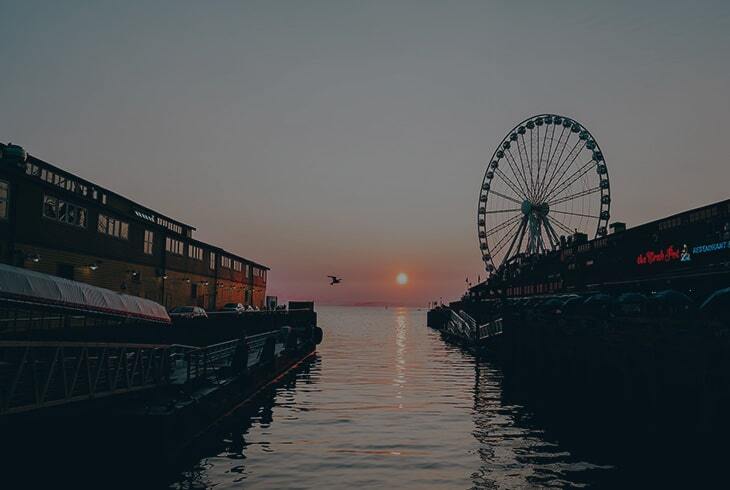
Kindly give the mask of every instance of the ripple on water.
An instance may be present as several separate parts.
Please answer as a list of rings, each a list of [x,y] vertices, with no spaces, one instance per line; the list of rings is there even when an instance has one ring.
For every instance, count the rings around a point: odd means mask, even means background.
[[[255,406],[231,417],[213,450],[179,475],[172,488],[229,488],[245,483],[246,488],[497,488],[582,486],[589,474],[605,468],[577,458],[531,423],[531,417],[521,406],[503,403],[500,371],[441,340],[438,334],[426,327],[425,312],[411,309],[349,308],[319,308],[319,321],[325,333],[324,343],[318,347],[318,355],[281,386],[260,396]]]

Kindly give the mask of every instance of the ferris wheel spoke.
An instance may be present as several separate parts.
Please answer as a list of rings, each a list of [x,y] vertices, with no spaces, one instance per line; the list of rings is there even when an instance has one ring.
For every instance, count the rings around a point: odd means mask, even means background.
[[[525,185],[525,194],[529,197],[529,185],[527,179],[525,167],[523,161],[522,154],[518,140],[517,142],[518,156],[520,160],[520,165],[518,168],[516,160],[510,150],[507,151],[512,158],[512,160],[518,170],[521,169],[520,174]]]
[[[557,248],[560,243],[560,240],[558,235],[551,224],[549,219],[546,218],[544,222],[545,226],[548,231],[549,235],[553,235],[552,236],[555,241],[555,247],[553,248]]]
[[[521,208],[514,208],[512,209],[497,210],[485,211],[484,214],[495,214],[513,212],[521,212]]]
[[[555,127],[553,124],[553,130],[552,134],[551,145],[552,153],[549,152],[548,156],[548,160],[546,165],[549,169],[557,153],[561,143],[563,136],[565,132],[565,127],[563,126],[560,134],[556,143],[553,150],[552,145],[554,139]],[[552,172],[551,179],[553,178],[555,173],[557,169],[557,166],[552,166],[553,170]],[[567,145],[567,138],[565,142]],[[569,138],[570,133],[567,137]]]
[[[536,125],[537,137],[536,142],[537,150],[536,148],[537,170],[537,177],[536,179],[538,183],[537,190],[539,193],[540,184],[541,180],[540,178],[542,166],[542,157],[540,149],[540,126]],[[543,139],[543,147],[545,143]],[[546,136],[543,134],[543,138]]]
[[[521,206],[523,204],[518,199],[501,193],[496,191],[490,190],[489,193],[492,194],[496,195],[503,198],[513,202]]]
[[[574,232],[574,230],[571,230],[570,227],[569,227],[553,216],[546,216],[546,217],[551,224],[554,224],[560,228],[568,233],[568,235],[572,235]]]
[[[555,210],[550,210],[551,213],[556,213],[575,216],[591,218],[600,219],[600,216],[591,215],[582,213],[578,213],[565,211]]]
[[[546,220],[543,218],[540,223],[543,231],[543,234],[546,236],[551,249],[554,249],[554,246],[553,239],[547,227]],[[544,244],[544,240],[543,238],[543,242]]]
[[[485,231],[484,239],[495,233],[500,231],[505,228],[506,228],[517,221],[522,218],[522,215],[517,215],[495,226],[490,229]]]
[[[555,127],[553,124],[550,139],[550,143],[548,149],[548,157],[549,159],[552,150],[553,140],[554,142]],[[546,162],[546,169],[549,162],[547,160]],[[546,130],[546,135],[547,133],[547,128]],[[544,146],[543,148],[543,153],[544,151]]]
[[[527,219],[523,218],[517,231],[510,245],[510,246],[505,255],[506,259],[510,257],[515,244],[519,236],[523,236],[526,227]],[[521,239],[520,242],[521,245]]]
[[[511,150],[506,150],[505,157],[516,180],[520,184],[520,188],[523,189],[523,193],[527,196],[527,185],[526,180],[524,174],[520,172],[519,167],[514,156],[511,152]],[[520,182],[520,177],[525,184],[524,188]]]
[[[533,184],[535,188],[535,195],[537,195],[537,183],[539,176],[537,173],[537,168],[535,167],[538,162],[535,162],[533,158],[535,151],[535,144],[532,132],[532,128],[530,131],[530,171],[535,170],[535,180]]]
[[[548,164],[552,163],[557,155],[558,159],[555,163],[556,165],[552,168],[557,169],[557,164],[563,156],[563,152],[564,152],[570,138],[570,132],[563,142],[563,137],[565,134],[565,125],[560,132],[560,136],[558,136],[558,141],[555,145],[555,148],[553,149],[553,153],[550,157]],[[558,150],[561,153],[558,157]]]
[[[556,172],[548,183],[544,188],[549,189],[554,180],[554,176],[562,170],[562,174],[558,177],[557,181],[559,182],[571,167],[579,155],[583,147],[580,148],[575,154],[571,160],[571,156],[575,151],[579,144],[580,144],[581,140],[579,139],[570,151],[563,162],[558,164],[556,168]],[[543,196],[541,196],[544,200],[549,192],[543,192]]]
[[[558,184],[548,191],[545,197],[546,200],[551,198],[569,188],[572,184],[578,180],[591,170],[591,164],[595,162],[595,160],[591,159],[583,165],[570,176],[560,184]]]
[[[528,196],[530,199],[534,199],[534,183],[533,172],[531,162],[528,157],[526,146],[524,138],[524,135],[520,135],[518,139],[521,139],[523,148],[525,153],[525,159],[527,162],[528,170],[530,177],[530,183]]]
[[[498,168],[495,168],[494,171],[495,174],[501,177],[510,188],[516,194],[521,197],[526,198],[524,190],[516,184]]]
[[[545,160],[544,174],[540,184],[540,193],[544,186],[544,182],[546,178],[549,171],[549,162]],[[544,158],[547,136],[548,128],[546,127],[545,131],[542,151],[540,157],[540,162],[542,162]],[[552,124],[552,130],[550,138],[550,142],[548,148],[548,159],[551,153],[555,130],[555,126]]]
[[[493,248],[490,248],[490,252],[493,257],[503,250],[507,243],[509,243],[509,238],[513,236],[512,233],[516,231],[520,225],[520,221],[512,224],[513,225],[505,235],[500,238],[494,246]]]
[[[589,195],[598,192],[601,190],[600,186],[596,186],[596,187],[589,189],[576,193],[569,195],[560,197],[556,196],[555,200],[546,202],[551,206],[558,204]]]

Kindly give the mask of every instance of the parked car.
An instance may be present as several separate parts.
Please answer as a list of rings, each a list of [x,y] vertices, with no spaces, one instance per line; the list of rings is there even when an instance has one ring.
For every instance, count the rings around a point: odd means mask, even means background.
[[[220,311],[229,312],[243,313],[246,309],[246,308],[243,304],[239,303],[227,303],[222,307]]]
[[[179,306],[174,308],[169,311],[169,315],[172,319],[179,318],[186,318],[190,319],[199,318],[208,318],[207,314],[203,308],[195,306]]]

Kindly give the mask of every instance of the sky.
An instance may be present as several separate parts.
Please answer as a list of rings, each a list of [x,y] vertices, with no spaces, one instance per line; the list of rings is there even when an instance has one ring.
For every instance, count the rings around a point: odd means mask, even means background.
[[[690,1],[382,1],[62,1],[0,1],[0,141],[22,144],[30,153],[197,228],[196,237],[270,266],[269,293],[284,299],[313,299],[321,303],[384,302],[413,305],[456,298],[465,290],[465,280],[484,276],[477,238],[475,213],[481,179],[496,145],[516,123],[536,113],[560,113],[576,119],[589,129],[603,149],[611,181],[612,217],[630,226],[730,197],[727,137],[730,132],[730,1]],[[409,274],[409,284],[400,287],[394,279],[400,271]],[[328,273],[344,277],[341,285],[329,286]]]

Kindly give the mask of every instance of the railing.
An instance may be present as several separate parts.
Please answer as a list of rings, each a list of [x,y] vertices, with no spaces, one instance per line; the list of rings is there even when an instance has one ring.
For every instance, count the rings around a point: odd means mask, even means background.
[[[156,387],[169,382],[169,358],[176,347],[141,344],[74,343],[70,342],[27,342],[5,341],[0,343],[0,414],[15,413],[62,404],[83,399],[92,399]]]
[[[503,322],[501,318],[500,318],[479,326],[478,331],[478,336],[479,340],[481,340],[503,334]]]
[[[199,348],[188,346],[176,345],[171,380],[172,384],[184,384],[193,382],[208,381],[218,382],[231,374],[235,370],[243,370],[258,364],[264,356],[267,341],[274,344],[270,355],[274,355],[281,350],[281,346],[277,343],[278,331],[274,331],[247,337],[243,339],[237,339]]]
[[[451,314],[446,326],[446,330],[450,333],[469,339],[474,338],[476,331],[476,323],[473,318],[470,317],[461,310],[458,314],[455,310],[450,310]]]
[[[218,383],[237,373],[272,360],[285,349],[279,330],[202,347],[178,345],[14,341],[0,341],[0,415],[22,412],[78,401],[99,398],[169,385],[190,386],[200,383]],[[294,341],[295,337],[290,337],[289,342]]]

